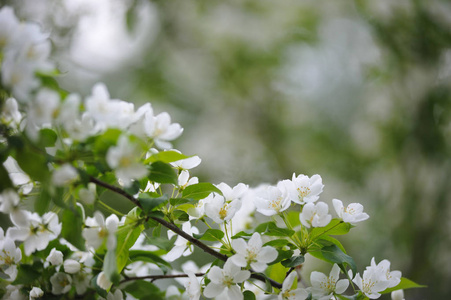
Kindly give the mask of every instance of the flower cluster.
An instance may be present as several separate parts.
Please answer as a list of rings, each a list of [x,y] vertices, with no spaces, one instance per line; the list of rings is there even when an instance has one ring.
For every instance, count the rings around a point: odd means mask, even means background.
[[[356,224],[369,218],[361,204],[352,203],[345,207],[340,199],[331,200],[339,218],[333,218],[326,203],[318,201],[324,187],[321,176],[295,175],[274,185],[265,185],[254,189],[241,182],[232,187],[225,183],[210,184],[190,175],[190,170],[202,163],[198,156],[187,156],[172,148],[171,142],[182,134],[183,129],[165,113],[155,114],[149,103],[135,110],[134,105],[125,101],[111,98],[105,84],[96,84],[85,99],[39,80],[52,66],[48,61],[50,42],[36,24],[20,23],[10,7],[0,9],[1,92],[13,97],[1,98],[0,138],[3,163],[0,167],[0,213],[9,214],[12,225],[5,231],[0,228],[0,291],[4,299],[67,297],[93,297],[97,299],[149,298],[162,299],[184,295],[196,300],[202,296],[218,299],[240,299],[266,296],[281,299],[331,299],[345,293],[351,281],[361,290],[354,290],[354,299],[378,298],[381,294],[404,288],[400,271],[390,271],[390,262],[384,260],[377,265],[373,259],[370,266],[360,275],[351,256],[347,255],[343,245],[332,236],[347,234]],[[307,253],[334,265],[329,276],[315,271],[310,274],[311,286],[307,287],[300,279],[297,271],[307,258]],[[173,271],[170,262],[195,254],[198,248],[213,259],[205,268],[185,267],[182,274]],[[164,291],[154,281],[163,278],[182,278],[185,291],[175,287]],[[128,201],[134,207],[126,213],[115,208],[118,201]],[[341,271],[348,277],[339,279]],[[408,287],[416,287],[410,281]]]

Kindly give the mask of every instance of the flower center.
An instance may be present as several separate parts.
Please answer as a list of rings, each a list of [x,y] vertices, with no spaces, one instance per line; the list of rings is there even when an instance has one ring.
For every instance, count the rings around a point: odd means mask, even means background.
[[[222,220],[224,220],[227,216],[227,204],[223,204],[225,205],[219,210],[219,215]]]
[[[299,194],[298,196],[301,201],[304,197],[306,197],[310,192],[310,188],[308,187],[298,187],[297,190]]]

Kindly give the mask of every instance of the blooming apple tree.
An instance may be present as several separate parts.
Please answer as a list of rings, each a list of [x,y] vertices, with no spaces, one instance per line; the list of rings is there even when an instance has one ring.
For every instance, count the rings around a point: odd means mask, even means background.
[[[1,70],[0,93],[0,212],[9,216],[10,226],[0,230],[0,293],[3,299],[74,298],[105,299],[198,299],[202,298],[233,299],[377,299],[381,294],[419,286],[401,275],[401,271],[392,271],[388,259],[377,263],[373,257],[370,265],[360,274],[352,258],[334,236],[346,234],[360,222],[370,218],[359,203],[344,204],[338,199],[332,199],[334,213],[326,202],[318,201],[324,187],[321,176],[295,175],[274,185],[263,185],[253,189],[242,183],[232,187],[225,183],[214,184],[200,181],[189,173],[202,161],[198,156],[187,156],[172,148],[171,142],[182,134],[183,128],[165,112],[157,114],[148,103],[136,109],[132,103],[112,98],[104,84],[95,84],[90,95],[85,98],[60,88],[55,79],[59,75],[51,58],[51,40],[37,24],[20,21],[9,6],[0,9],[0,54]],[[308,287],[298,273],[307,254],[328,262],[333,266],[329,276],[314,270]],[[188,260],[179,271],[169,263],[191,255],[193,251],[204,254],[211,262],[201,268]],[[125,215],[110,207],[104,196],[116,193],[118,201],[128,201],[134,207]],[[173,286],[162,288],[163,279],[172,282]]]

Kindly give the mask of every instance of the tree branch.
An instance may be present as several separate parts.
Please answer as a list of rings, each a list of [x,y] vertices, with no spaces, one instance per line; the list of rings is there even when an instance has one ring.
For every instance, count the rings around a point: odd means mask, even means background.
[[[181,236],[207,253],[223,261],[227,261],[228,256],[220,253],[211,248],[199,240],[193,237],[182,230],[174,224],[167,221],[161,218],[150,216],[150,218],[176,233]],[[122,189],[102,181],[94,177],[90,176],[89,181],[119,194],[123,196],[129,200],[134,204],[143,210],[141,203],[135,198]],[[251,277],[252,278],[260,280],[264,282],[269,281],[273,287],[280,289],[282,286],[281,284],[267,277],[254,272],[253,270],[249,270],[252,272]],[[174,276],[172,275],[158,275],[159,277],[155,279],[169,278],[171,277],[160,277],[162,276]],[[132,279],[126,279],[125,281],[134,280]],[[155,277],[146,277],[152,279]],[[187,277],[185,276],[178,276],[181,277]],[[144,278],[137,278],[140,279],[146,279]]]
[[[135,280],[151,279],[151,283],[152,282],[159,279],[178,278],[184,278],[188,277],[188,274],[174,274],[172,275],[152,275],[144,276],[128,277],[119,282],[122,283],[130,281]],[[203,276],[206,274],[204,273],[195,273],[193,274],[197,277]]]

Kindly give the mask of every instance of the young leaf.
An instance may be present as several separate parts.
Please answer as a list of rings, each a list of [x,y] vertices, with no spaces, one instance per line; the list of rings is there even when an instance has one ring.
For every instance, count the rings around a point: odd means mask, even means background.
[[[296,267],[304,263],[305,259],[303,255],[298,255],[300,256],[294,256],[288,259],[281,261],[281,264],[285,267],[289,268],[294,267]]]
[[[281,250],[277,249],[278,253],[278,257],[272,262],[267,265],[272,265],[277,264],[277,263],[287,259],[291,258],[293,254],[293,251],[291,250]]]
[[[57,134],[53,130],[46,128],[40,130],[39,134],[38,147],[42,148],[47,147],[54,147],[57,139]]]
[[[138,299],[140,299],[165,300],[163,292],[161,292],[159,288],[153,284],[144,280],[138,280],[128,285],[124,288],[124,291],[130,294],[134,297]]]
[[[413,288],[424,288],[428,286],[424,285],[421,285],[414,282],[406,278],[402,277],[401,280],[401,282],[396,286],[392,288],[389,288],[379,293],[384,294],[390,293],[393,291],[403,289],[403,290]]]
[[[189,158],[189,157],[176,151],[165,151],[154,154],[147,159],[146,158],[145,164],[152,163],[159,161],[164,163],[168,163],[184,159]]]
[[[172,214],[175,220],[178,220],[184,222],[189,221],[189,215],[185,212],[181,210],[176,210],[172,212]]]
[[[182,194],[184,198],[189,198],[195,200],[200,200],[206,198],[210,193],[215,192],[219,194],[223,193],[211,183],[197,183],[199,184],[195,184],[188,186],[184,189]]]
[[[210,241],[220,241],[224,236],[224,232],[220,230],[216,229],[207,229],[207,231],[203,234],[193,234],[194,237],[201,240]]]
[[[246,300],[256,300],[256,297],[254,293],[248,290],[247,290],[243,292],[243,299]]]
[[[256,227],[255,232],[263,233],[269,236],[275,236],[288,237],[292,236],[295,232],[292,230],[286,228],[282,228],[278,227],[277,226],[274,222],[268,222],[266,223],[260,224],[260,225]]]
[[[170,205],[174,206],[174,207],[184,204],[192,202],[190,199],[182,198],[171,198],[169,201]]]
[[[310,254],[318,258],[326,261],[332,263],[337,263],[342,270],[346,273],[345,264],[347,264],[351,269],[354,275],[358,272],[353,258],[344,253],[337,245],[333,244],[329,246],[325,246],[318,250],[309,251]]]
[[[171,270],[171,265],[166,261],[161,258],[159,254],[156,254],[159,252],[155,252],[140,250],[132,250],[130,251],[129,252],[129,257],[132,262],[139,261],[147,262],[155,264],[165,273],[167,273],[170,268]]]
[[[343,222],[342,220],[338,219],[333,219],[327,226],[323,227],[319,227],[313,228],[310,234],[312,241],[322,238],[323,235],[343,235],[349,232],[349,231],[352,227],[353,226],[349,223]]]
[[[165,205],[168,201],[168,197],[165,195],[161,196],[163,197],[156,198],[152,197],[147,193],[143,193],[139,195],[138,199],[142,206],[144,211],[147,213],[158,209]]]
[[[61,236],[80,250],[84,250],[85,246],[85,242],[80,233],[83,227],[83,221],[82,212],[78,206],[74,209],[64,209],[62,217],[62,225]]]
[[[165,183],[177,185],[177,176],[173,169],[169,164],[158,161],[153,163],[152,163],[150,167],[150,174],[147,178],[151,181],[160,183],[165,184]]]

